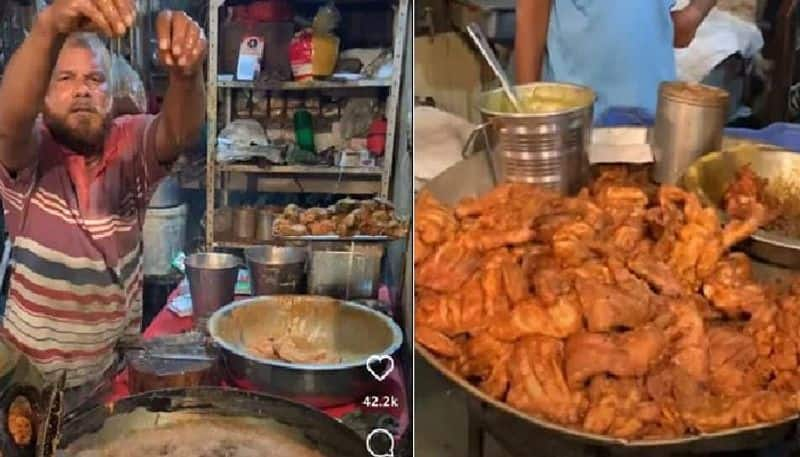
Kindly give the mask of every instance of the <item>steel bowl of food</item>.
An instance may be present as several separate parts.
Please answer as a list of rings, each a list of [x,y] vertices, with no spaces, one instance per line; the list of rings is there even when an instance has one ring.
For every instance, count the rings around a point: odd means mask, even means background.
[[[695,161],[684,175],[683,186],[697,194],[705,203],[718,209],[725,218],[733,211],[739,211],[741,199],[762,203],[768,213],[763,216],[771,220],[754,233],[742,245],[744,250],[755,257],[771,263],[791,268],[800,268],[800,154],[771,147],[752,144],[744,145],[708,154]]]
[[[209,320],[208,327],[212,340],[221,350],[223,359],[231,381],[239,387],[261,391],[319,407],[328,407],[362,400],[375,387],[376,381],[367,368],[370,357],[377,356],[384,361],[400,348],[403,338],[399,326],[386,315],[359,304],[320,296],[294,295],[256,297],[235,302],[217,311]]]

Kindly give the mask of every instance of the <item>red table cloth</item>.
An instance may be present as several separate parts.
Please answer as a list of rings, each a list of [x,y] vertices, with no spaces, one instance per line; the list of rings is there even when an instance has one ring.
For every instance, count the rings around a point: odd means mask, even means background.
[[[344,416],[359,409],[366,413],[376,413],[392,415],[399,423],[398,436],[402,435],[407,429],[409,421],[407,397],[407,391],[404,380],[403,369],[395,359],[395,368],[384,381],[376,384],[376,391],[369,394],[370,400],[325,409],[324,412],[335,418],[340,419]],[[154,319],[143,334],[144,339],[150,339],[155,337],[186,332],[192,329],[194,324],[192,317],[180,317],[165,306]],[[113,401],[130,395],[127,369],[114,379],[112,397],[108,400]],[[167,304],[187,291],[184,281],[169,296]],[[390,303],[388,288],[383,287],[378,298],[385,303]],[[397,408],[392,406],[388,398],[395,398],[397,402]],[[377,401],[372,400],[377,396]]]

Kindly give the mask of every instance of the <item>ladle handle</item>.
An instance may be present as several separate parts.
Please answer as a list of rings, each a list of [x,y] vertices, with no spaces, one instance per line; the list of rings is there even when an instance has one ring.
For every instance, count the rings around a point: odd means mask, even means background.
[[[521,107],[514,91],[509,82],[504,70],[497,59],[479,25],[473,22],[467,25],[466,29],[485,59],[492,69],[499,80],[503,89],[510,101],[516,112],[522,112]]]

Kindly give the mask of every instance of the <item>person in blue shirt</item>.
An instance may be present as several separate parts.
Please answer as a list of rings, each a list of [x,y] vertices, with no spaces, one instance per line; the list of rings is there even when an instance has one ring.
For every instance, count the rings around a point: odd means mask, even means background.
[[[691,0],[686,7],[672,12],[676,0],[517,0],[515,50],[515,73],[517,85],[540,80],[578,83],[593,88],[598,97],[594,115],[599,116],[610,107],[635,107],[655,114],[659,82],[676,79],[675,47],[687,47],[692,40],[698,27],[715,4],[717,0]]]

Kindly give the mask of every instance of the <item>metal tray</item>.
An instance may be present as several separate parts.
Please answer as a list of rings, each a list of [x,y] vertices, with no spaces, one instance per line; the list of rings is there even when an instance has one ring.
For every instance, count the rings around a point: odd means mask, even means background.
[[[773,179],[778,177],[796,183],[800,183],[800,154],[767,146],[751,145],[738,147],[708,154],[695,161],[686,172],[682,183],[684,187],[696,193],[706,204],[714,206],[725,217],[720,208],[723,195],[727,186],[734,178],[736,172],[741,166],[749,164],[757,175],[764,178]],[[765,230],[759,230],[741,245],[747,253],[759,259],[789,268],[800,268],[800,240]]]
[[[282,241],[311,242],[315,241],[320,242],[388,242],[399,240],[400,238],[393,237],[382,235],[356,235],[348,237],[343,237],[336,235],[317,235],[295,236],[284,236],[274,235],[272,239]]]

